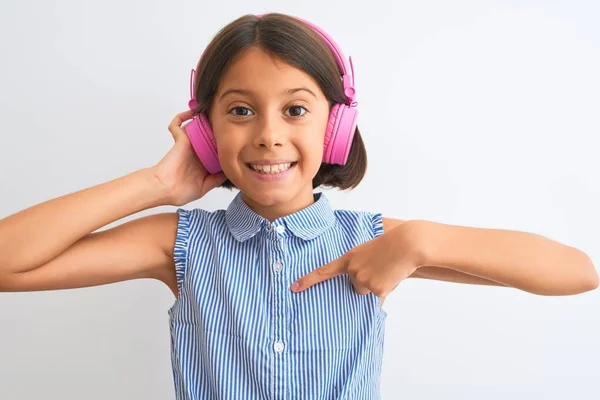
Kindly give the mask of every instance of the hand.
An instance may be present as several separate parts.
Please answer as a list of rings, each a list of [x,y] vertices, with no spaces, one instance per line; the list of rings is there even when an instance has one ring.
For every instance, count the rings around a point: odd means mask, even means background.
[[[225,181],[227,177],[221,172],[213,175],[209,174],[194,151],[189,139],[181,126],[185,121],[192,118],[193,110],[188,110],[177,115],[171,122],[168,128],[176,143],[154,168],[155,176],[164,186],[172,205],[180,206],[203,197],[205,194]]]
[[[348,274],[352,284],[358,294],[363,295],[371,292],[380,298],[382,305],[389,294],[405,279],[414,273],[421,265],[422,257],[416,245],[418,242],[412,225],[407,222],[392,229],[388,232],[374,239],[364,243],[352,249],[340,257],[302,277],[292,285],[292,290],[296,292],[305,290],[316,284],[341,274]]]

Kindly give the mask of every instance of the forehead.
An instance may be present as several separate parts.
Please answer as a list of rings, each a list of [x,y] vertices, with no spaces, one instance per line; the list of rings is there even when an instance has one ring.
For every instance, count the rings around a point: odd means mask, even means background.
[[[286,89],[294,87],[304,86],[314,91],[320,97],[324,97],[319,87],[312,77],[303,71],[293,66],[275,58],[258,47],[251,47],[240,54],[238,58],[233,62],[223,76],[217,91],[217,96],[224,91],[233,88],[242,88],[257,93],[261,93],[267,95],[271,93],[281,93],[282,89]]]

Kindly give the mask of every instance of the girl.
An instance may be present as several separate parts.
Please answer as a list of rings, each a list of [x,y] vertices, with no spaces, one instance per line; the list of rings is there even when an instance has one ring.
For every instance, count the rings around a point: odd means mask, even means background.
[[[164,282],[177,297],[169,312],[173,374],[177,399],[254,398],[318,398],[379,399],[379,382],[386,312],[382,308],[385,298],[404,278],[415,277],[476,284],[509,286],[541,295],[577,294],[597,288],[599,279],[590,258],[582,251],[530,233],[445,225],[429,221],[385,219],[380,213],[331,209],[325,194],[313,190],[321,186],[348,189],[358,186],[366,171],[366,154],[356,122],[356,106],[352,66],[332,39],[309,22],[279,14],[240,17],[222,29],[205,50],[192,77],[191,109],[176,116],[168,127],[176,143],[159,163],[114,180],[34,206],[0,220],[0,291],[30,291],[83,287],[141,278],[153,278]],[[228,208],[212,212],[180,208],[218,186],[240,190]],[[96,230],[136,212],[163,205],[180,207],[174,212],[146,216],[103,231]]]

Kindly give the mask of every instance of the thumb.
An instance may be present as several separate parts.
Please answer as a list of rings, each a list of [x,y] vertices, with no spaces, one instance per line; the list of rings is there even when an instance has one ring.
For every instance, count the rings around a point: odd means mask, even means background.
[[[292,284],[291,289],[295,292],[300,292],[316,284],[346,272],[346,257],[342,256],[314,270],[308,274],[302,277]]]

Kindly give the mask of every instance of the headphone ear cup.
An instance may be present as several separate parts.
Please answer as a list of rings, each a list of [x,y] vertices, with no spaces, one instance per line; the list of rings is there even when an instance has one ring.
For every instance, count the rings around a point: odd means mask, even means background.
[[[345,165],[349,155],[353,137],[356,129],[358,113],[358,109],[344,104],[334,104],[330,112],[324,144],[323,163]]]
[[[196,154],[204,166],[211,175],[219,172],[222,170],[218,158],[216,143],[212,129],[205,113],[195,115],[191,122],[185,125],[184,129]]]

